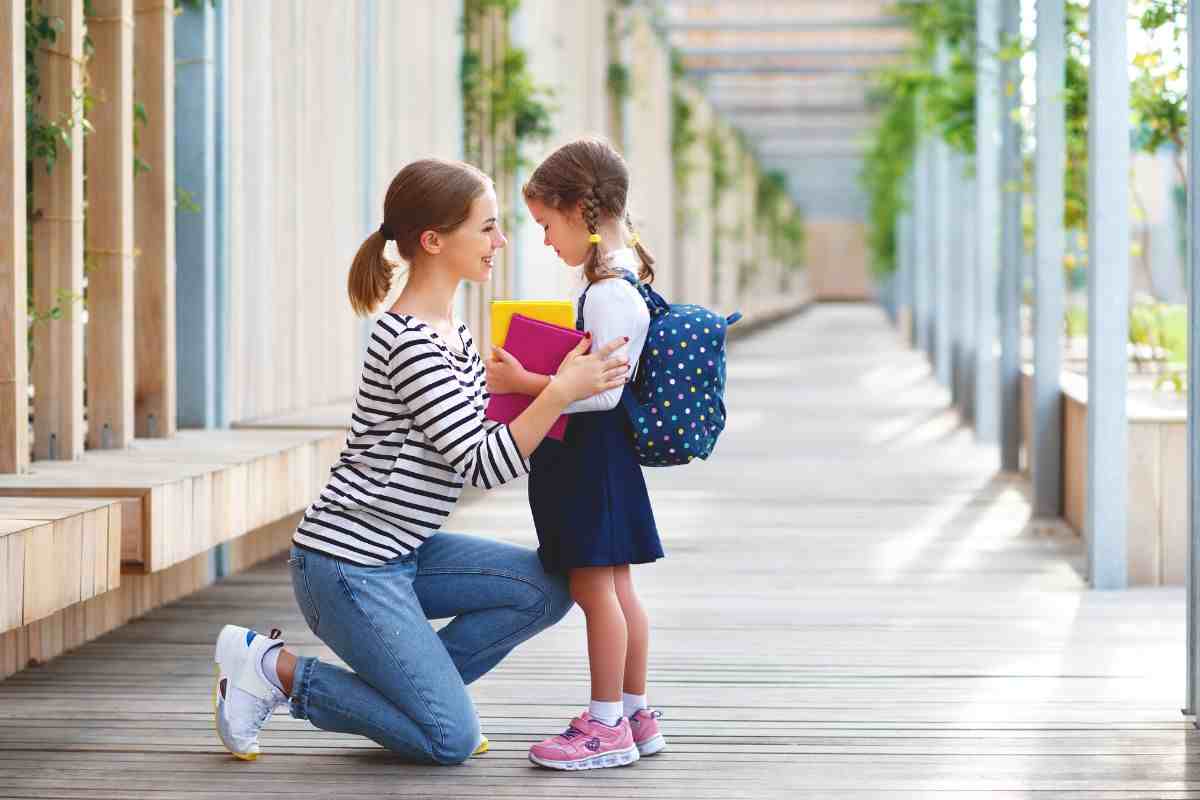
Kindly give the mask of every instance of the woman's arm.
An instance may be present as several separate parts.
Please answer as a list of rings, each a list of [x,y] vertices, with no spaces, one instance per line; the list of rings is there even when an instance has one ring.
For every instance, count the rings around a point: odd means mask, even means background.
[[[622,280],[596,284],[589,296],[589,327],[597,341],[629,340],[629,344],[618,349],[615,354],[634,362],[639,358],[649,322],[648,313],[640,296],[629,291],[628,284]],[[489,390],[494,393],[514,393],[536,398],[551,384],[551,377],[523,369],[518,360],[499,347],[495,347],[487,365]],[[564,413],[578,413],[613,409],[618,404],[624,388],[623,384],[609,390],[587,397],[568,406]]]
[[[628,361],[617,352],[628,346],[628,340],[622,337],[611,341],[592,354],[584,355],[591,342],[587,337],[565,357],[553,379],[544,376],[546,383],[530,405],[509,426],[513,438],[524,457],[528,457],[537,447],[558,418],[572,401],[623,386],[628,372]]]
[[[412,417],[413,426],[421,430],[428,441],[464,481],[488,490],[529,472],[526,461],[570,402],[623,383],[628,362],[613,353],[626,342],[614,340],[592,355],[583,355],[591,342],[585,338],[563,361],[552,387],[544,392],[509,425],[486,426],[485,420],[436,344],[422,332],[407,330],[399,333],[387,356],[383,356],[387,380]],[[373,358],[380,359],[373,346],[368,350]]]

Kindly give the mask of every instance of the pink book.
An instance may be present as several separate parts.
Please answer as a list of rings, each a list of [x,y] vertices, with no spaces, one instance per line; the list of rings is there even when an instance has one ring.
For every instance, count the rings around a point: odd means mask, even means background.
[[[527,371],[545,375],[552,375],[556,373],[564,357],[575,348],[583,336],[581,332],[514,313],[503,347],[521,363]],[[530,405],[533,398],[519,394],[491,395],[485,412],[488,419],[509,424]],[[565,436],[568,415],[562,415],[553,425],[547,436],[561,441]]]

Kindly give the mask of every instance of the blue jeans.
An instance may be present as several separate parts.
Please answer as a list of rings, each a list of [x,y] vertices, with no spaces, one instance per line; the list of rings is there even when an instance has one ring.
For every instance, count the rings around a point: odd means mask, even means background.
[[[298,659],[289,706],[292,717],[307,719],[319,729],[364,735],[407,759],[421,763],[456,764],[467,759],[480,741],[478,717],[466,686],[498,664],[512,648],[560,620],[573,604],[564,578],[545,574],[534,550],[462,534],[437,533],[412,554],[382,566],[363,567],[293,545],[290,562],[294,594],[309,627],[353,672],[307,656]],[[436,633],[427,620],[453,618],[452,622]]]

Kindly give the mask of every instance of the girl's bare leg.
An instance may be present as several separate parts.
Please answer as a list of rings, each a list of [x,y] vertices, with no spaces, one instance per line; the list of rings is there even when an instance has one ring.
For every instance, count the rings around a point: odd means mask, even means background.
[[[626,624],[627,636],[627,645],[624,666],[623,690],[626,694],[637,695],[645,695],[647,682],[649,625],[648,617],[634,588],[630,565],[613,567],[615,592]]]
[[[591,700],[603,702],[620,702],[627,645],[626,621],[614,586],[614,567],[586,567],[569,570],[569,579],[572,598],[582,609],[586,618],[589,663],[591,679]]]

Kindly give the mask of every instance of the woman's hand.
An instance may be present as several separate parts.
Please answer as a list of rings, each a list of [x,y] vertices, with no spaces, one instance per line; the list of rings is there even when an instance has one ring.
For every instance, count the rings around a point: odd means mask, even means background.
[[[494,347],[490,356],[485,364],[487,390],[491,394],[511,394],[515,393],[528,394],[529,379],[531,375],[520,363],[516,358],[499,347]]]
[[[629,371],[629,360],[627,356],[616,352],[628,344],[628,337],[621,337],[608,343],[595,352],[584,355],[591,343],[589,334],[563,359],[552,382],[570,402],[581,400],[610,389],[621,387],[627,382]]]

